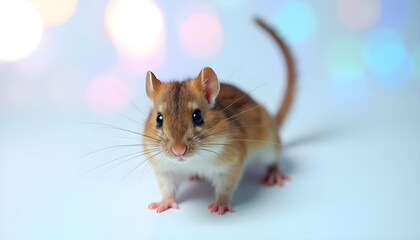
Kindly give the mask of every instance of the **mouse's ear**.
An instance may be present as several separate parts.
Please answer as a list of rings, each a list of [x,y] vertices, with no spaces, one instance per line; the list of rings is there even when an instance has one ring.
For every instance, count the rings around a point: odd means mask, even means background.
[[[217,76],[214,71],[209,67],[205,67],[207,68],[202,69],[195,81],[195,87],[200,91],[201,91],[203,95],[207,101],[211,108],[215,105],[215,100],[219,93],[220,88],[220,84],[218,80]]]
[[[154,101],[157,94],[160,88],[162,83],[159,81],[151,71],[148,71],[146,77],[146,93],[150,100]]]

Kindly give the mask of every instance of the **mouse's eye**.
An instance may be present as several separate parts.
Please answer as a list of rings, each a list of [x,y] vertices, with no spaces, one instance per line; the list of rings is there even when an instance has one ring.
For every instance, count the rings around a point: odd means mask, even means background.
[[[163,115],[159,112],[156,119],[157,127],[162,127],[163,123]]]
[[[203,119],[201,113],[201,111],[197,109],[197,110],[194,111],[192,115],[192,119],[194,124],[196,125],[200,125],[203,124]]]

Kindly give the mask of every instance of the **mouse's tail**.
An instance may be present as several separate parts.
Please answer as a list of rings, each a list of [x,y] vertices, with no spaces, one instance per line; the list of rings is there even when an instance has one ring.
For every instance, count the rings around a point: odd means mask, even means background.
[[[287,67],[287,85],[286,89],[285,94],[280,107],[274,117],[274,120],[277,127],[280,128],[289,110],[292,103],[294,97],[295,89],[296,75],[294,62],[290,52],[287,46],[283,40],[275,33],[275,31],[260,19],[256,18],[255,20],[257,24],[267,32],[269,33],[272,38],[273,38],[280,48],[284,56]]]

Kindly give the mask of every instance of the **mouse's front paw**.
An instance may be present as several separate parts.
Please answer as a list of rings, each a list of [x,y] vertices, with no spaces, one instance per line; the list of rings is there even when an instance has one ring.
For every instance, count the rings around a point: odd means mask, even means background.
[[[234,211],[232,207],[228,204],[223,204],[215,202],[214,202],[210,204],[209,204],[208,208],[210,211],[210,213],[218,212],[219,215],[223,215],[225,212],[230,211],[228,212],[233,213]]]
[[[148,209],[154,210],[152,209],[157,209],[156,212],[159,213],[160,213],[170,208],[178,209],[178,204],[174,201],[167,201],[162,202],[158,202],[152,203],[148,206]]]

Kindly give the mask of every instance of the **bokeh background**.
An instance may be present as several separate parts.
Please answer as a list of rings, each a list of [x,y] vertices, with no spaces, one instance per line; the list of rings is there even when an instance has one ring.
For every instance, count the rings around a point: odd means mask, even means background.
[[[416,0],[363,0],[305,1],[301,0],[257,1],[221,0],[196,1],[130,0],[0,0],[0,239],[224,239],[420,239],[420,31],[420,2]],[[141,142],[140,136],[100,124],[104,124],[141,132],[144,119],[151,105],[145,94],[144,81],[146,70],[152,70],[162,81],[179,80],[196,76],[203,67],[211,66],[221,79],[248,91],[257,87],[251,94],[272,112],[277,108],[284,90],[285,70],[283,60],[274,42],[252,22],[255,15],[263,18],[286,39],[295,57],[299,77],[296,101],[281,134],[284,141],[283,168],[294,180],[282,189],[264,187],[257,184],[262,169],[248,170],[233,200],[234,213],[222,217],[208,214],[207,206],[213,199],[212,188],[205,182],[183,184],[179,193],[180,211],[172,210],[159,215],[145,209],[149,202],[160,200],[160,194],[151,168],[139,158],[129,159],[139,146],[117,147],[95,152],[102,148]]]

